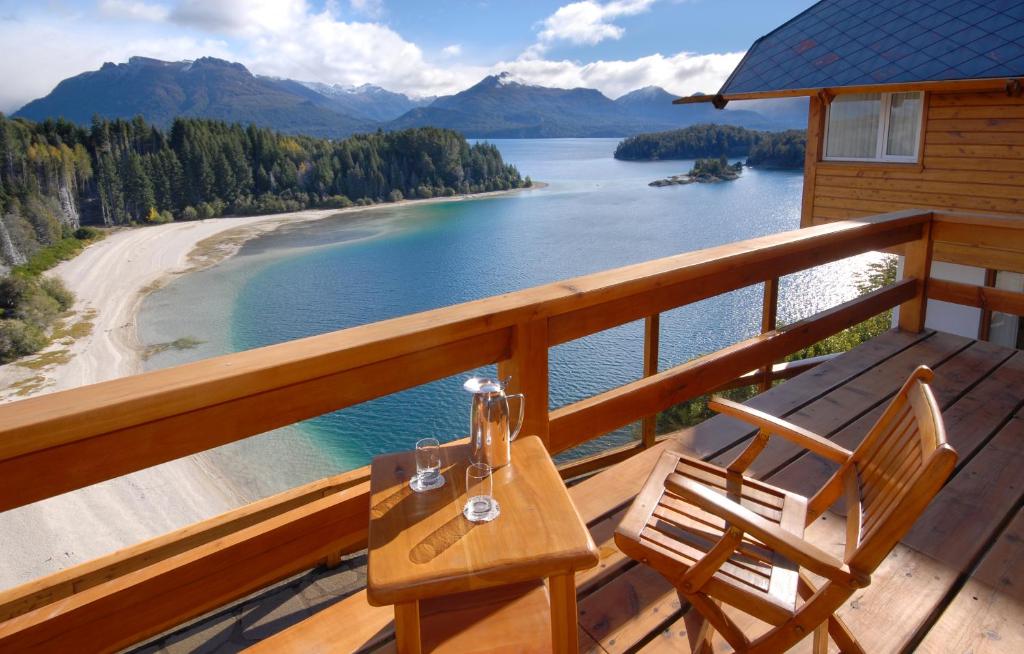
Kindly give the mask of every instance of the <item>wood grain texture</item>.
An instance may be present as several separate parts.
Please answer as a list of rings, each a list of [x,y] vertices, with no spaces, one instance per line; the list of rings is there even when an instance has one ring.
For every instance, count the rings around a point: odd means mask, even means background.
[[[490,363],[521,361],[540,362],[542,341],[551,346],[723,292],[872,249],[884,248],[919,238],[931,214],[911,211],[783,233],[629,266],[518,292],[221,357],[0,406],[0,511],[209,448]],[[543,436],[543,368],[533,364],[523,377],[536,389],[527,396]]]
[[[0,623],[0,651],[33,652],[75,651],[112,652],[132,644],[300,570],[309,569],[329,553],[365,539],[368,484],[364,483],[315,501],[167,559]]]
[[[917,289],[917,280],[906,280],[891,287],[879,290],[797,322],[728,347],[659,373],[555,410],[551,412],[551,440],[554,451],[560,451],[628,424],[644,416],[706,393],[767,361],[779,358],[862,321],[914,296]]]
[[[368,543],[368,596],[372,604],[388,604],[440,596],[563,574],[597,565],[598,551],[573,505],[561,479],[540,439],[532,435],[514,441],[512,463],[493,472],[494,496],[501,506],[501,516],[489,523],[471,523],[461,515],[465,500],[465,467],[470,452],[467,444],[442,446],[442,471],[447,481],[443,488],[417,494],[407,487],[410,476],[416,472],[413,452],[376,457],[371,467],[371,501]]]
[[[1018,512],[944,611],[916,650],[929,654],[941,654],[947,652],[972,652],[976,654],[994,654],[1004,652],[1017,652],[1024,648],[1024,584],[1021,579],[1021,571],[1024,567],[1024,512]]]
[[[941,209],[1023,215],[1024,209],[1024,100],[986,91],[953,93],[936,90],[925,95],[920,166],[870,162],[817,162],[805,177],[804,226],[831,220],[854,218],[867,212],[890,211],[916,206]],[[808,152],[819,145],[824,135],[808,130]],[[956,253],[937,248],[936,255],[939,260],[957,262]]]

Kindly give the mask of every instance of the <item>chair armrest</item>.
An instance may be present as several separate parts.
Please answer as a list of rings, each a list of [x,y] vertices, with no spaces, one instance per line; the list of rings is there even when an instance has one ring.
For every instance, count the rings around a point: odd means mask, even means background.
[[[775,417],[763,412],[720,397],[714,397],[709,402],[709,407],[717,412],[734,417],[775,435],[781,436],[823,457],[838,463],[845,463],[853,453],[825,438],[789,422]]]
[[[739,504],[701,484],[676,473],[672,473],[666,478],[665,485],[667,489],[700,508],[724,520],[729,524],[756,538],[773,550],[785,556],[809,571],[836,582],[855,588],[867,587],[871,577],[852,570],[841,561],[807,541],[783,529]]]

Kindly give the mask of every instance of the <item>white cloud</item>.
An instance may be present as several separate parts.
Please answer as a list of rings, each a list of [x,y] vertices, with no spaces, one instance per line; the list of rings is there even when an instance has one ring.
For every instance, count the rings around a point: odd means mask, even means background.
[[[30,100],[47,95],[61,79],[99,68],[105,62],[125,62],[131,56],[138,55],[170,60],[193,59],[205,54],[217,57],[231,58],[232,54],[224,40],[209,38],[197,38],[187,35],[157,35],[145,30],[134,30],[127,34],[121,29],[96,23],[87,30],[80,29],[84,17],[72,15],[65,18],[25,19],[17,22],[0,20],[0,39],[4,44],[5,56],[0,57],[0,77],[4,82],[0,87],[0,111],[12,112]]]
[[[615,98],[633,90],[651,85],[660,86],[672,93],[682,96],[698,91],[715,93],[743,56],[742,52],[718,54],[697,54],[684,52],[669,56],[655,54],[632,60],[601,60],[583,64],[566,60],[559,61],[521,58],[514,61],[498,63],[495,68],[509,71],[518,78],[533,84],[562,88],[584,87],[597,89],[610,97]]]
[[[585,0],[562,6],[541,22],[538,37],[538,42],[528,49],[524,55],[531,58],[538,57],[557,41],[564,41],[579,45],[594,45],[608,39],[620,39],[624,33],[624,29],[610,21],[620,17],[634,15],[647,11],[656,0],[618,0],[602,3],[591,0]]]
[[[245,37],[249,37],[267,32],[281,33],[300,27],[310,14],[310,8],[305,0],[180,0],[169,14],[170,20],[180,25],[209,32],[230,34]]]
[[[383,13],[383,0],[350,0],[349,4],[354,12],[373,18],[379,18]]]
[[[131,0],[100,0],[99,9],[105,15],[117,18],[123,18],[135,20],[154,21],[162,21],[166,19],[169,13],[167,8],[161,5]]]
[[[168,11],[160,23],[156,0],[105,0],[100,17],[77,14],[20,16],[18,20],[0,20],[0,42],[5,43],[5,56],[0,59],[0,110],[12,111],[31,99],[47,94],[60,79],[98,68],[104,61],[125,62],[132,54],[168,60],[192,59],[208,55],[241,62],[256,74],[345,85],[375,84],[412,95],[452,94],[470,86],[489,74],[507,71],[532,84],[568,88],[580,86],[595,88],[612,97],[646,85],[659,85],[676,94],[716,91],[740,58],[740,53],[652,55],[632,60],[600,60],[587,63],[538,57],[470,65],[460,61],[461,44],[452,44],[441,50],[437,61],[431,61],[417,45],[382,23],[343,20],[335,2],[327,2],[325,10],[314,10],[306,0],[190,0],[164,1]],[[604,20],[643,10],[651,1],[602,3]],[[104,12],[119,12],[115,21],[103,20]],[[87,20],[94,21],[88,31],[79,28]],[[126,29],[123,20],[135,19]]]

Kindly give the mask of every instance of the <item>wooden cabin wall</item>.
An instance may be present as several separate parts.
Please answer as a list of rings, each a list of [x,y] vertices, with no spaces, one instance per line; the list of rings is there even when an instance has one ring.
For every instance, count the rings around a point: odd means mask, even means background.
[[[925,100],[922,156],[917,164],[821,162],[824,128],[824,104],[820,98],[812,97],[810,104],[805,182],[801,226],[808,226],[825,222],[914,207],[924,207],[977,212],[1024,215],[1024,98],[998,93],[928,93]]]

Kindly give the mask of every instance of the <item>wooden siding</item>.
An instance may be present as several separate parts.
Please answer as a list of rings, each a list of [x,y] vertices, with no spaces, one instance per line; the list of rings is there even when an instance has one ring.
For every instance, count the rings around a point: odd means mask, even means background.
[[[811,97],[802,226],[808,226],[841,219],[857,218],[876,213],[923,206],[949,210],[1024,215],[1024,98],[1000,93],[930,93],[926,95],[922,153],[917,164],[834,162],[821,161],[824,110],[820,97]],[[936,258],[947,259],[942,252],[936,251]]]

